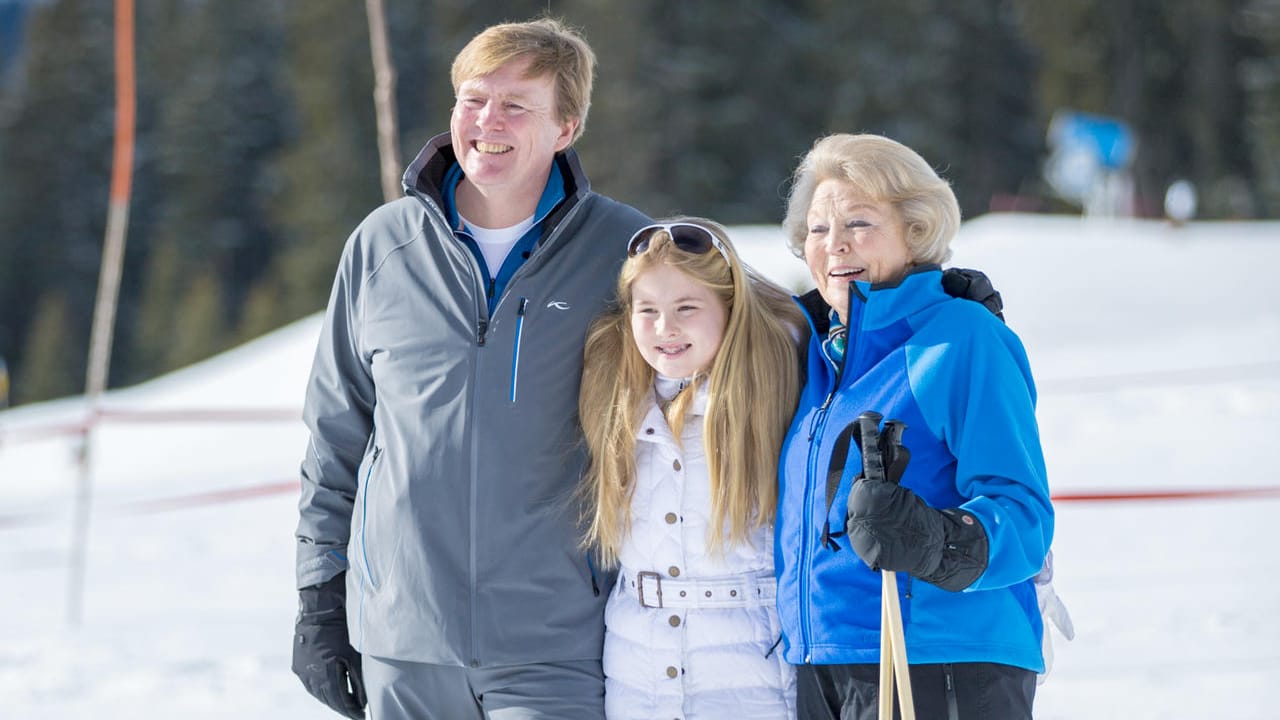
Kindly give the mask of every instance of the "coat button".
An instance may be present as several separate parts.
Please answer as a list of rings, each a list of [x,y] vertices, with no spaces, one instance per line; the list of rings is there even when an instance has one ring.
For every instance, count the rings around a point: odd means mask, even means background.
[[[674,470],[678,471],[681,470],[681,464],[679,460],[678,459],[674,461],[673,462],[673,466]]]
[[[666,669],[666,673],[668,677],[673,679],[678,676],[678,670],[673,666],[668,666]]]
[[[669,619],[669,624],[673,627],[678,627],[681,623],[681,618],[677,615],[672,615]]]
[[[678,518],[676,514],[670,512],[665,515],[665,522],[668,524],[675,524]]]
[[[671,566],[668,570],[669,575],[674,578],[680,576],[680,569],[676,566]]]
[[[653,435],[655,431],[654,428],[650,427],[645,429],[645,433],[649,435]]]

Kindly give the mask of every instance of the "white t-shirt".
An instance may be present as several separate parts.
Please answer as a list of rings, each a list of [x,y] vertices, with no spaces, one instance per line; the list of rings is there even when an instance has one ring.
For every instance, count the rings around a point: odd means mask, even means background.
[[[491,279],[495,278],[511,249],[516,243],[534,223],[534,217],[531,215],[523,221],[510,227],[495,229],[483,228],[462,217],[463,222],[480,249],[488,268]]]

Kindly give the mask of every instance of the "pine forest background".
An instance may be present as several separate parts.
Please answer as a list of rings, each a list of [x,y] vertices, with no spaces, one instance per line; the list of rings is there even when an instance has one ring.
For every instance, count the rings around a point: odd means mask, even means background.
[[[687,211],[733,224],[779,222],[790,170],[816,137],[836,130],[885,133],[917,149],[953,182],[967,218],[997,209],[1080,212],[1051,193],[1042,177],[1048,121],[1062,107],[1125,120],[1139,138],[1133,173],[1140,214],[1159,214],[1165,188],[1177,177],[1196,183],[1202,219],[1280,217],[1280,0],[792,0],[610,2],[606,0],[385,0],[397,86],[400,150],[406,162],[431,135],[447,129],[452,99],[448,65],[463,43],[488,24],[552,14],[581,29],[599,55],[597,83],[585,136],[577,145],[595,189],[659,216]],[[367,11],[360,0],[148,0],[137,4],[138,132],[127,245],[110,385],[123,386],[178,368],[323,308],[342,244],[354,226],[381,201]],[[0,0],[0,357],[8,362],[15,404],[81,392],[106,219],[113,127],[112,0]],[[1081,258],[1082,285],[1089,265],[1107,258]]]

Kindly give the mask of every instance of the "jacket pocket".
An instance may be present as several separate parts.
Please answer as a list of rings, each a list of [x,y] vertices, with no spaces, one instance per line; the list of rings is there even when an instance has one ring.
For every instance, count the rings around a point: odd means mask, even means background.
[[[513,346],[509,399],[511,403],[516,403],[518,385],[520,353],[522,338],[523,328],[528,301],[526,297],[520,297],[517,310],[515,336]]]
[[[360,526],[357,533],[359,540],[360,552],[359,561],[366,580],[372,589],[376,590],[378,586],[378,578],[374,571],[369,557],[374,554],[370,552],[369,545],[375,531],[370,528],[370,497],[374,490],[374,482],[377,476],[375,471],[378,467],[380,458],[383,451],[381,447],[375,446],[365,472],[363,487],[363,492],[360,498]]]

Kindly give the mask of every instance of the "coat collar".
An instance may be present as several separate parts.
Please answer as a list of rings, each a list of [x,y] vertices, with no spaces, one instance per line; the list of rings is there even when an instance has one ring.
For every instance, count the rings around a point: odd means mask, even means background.
[[[850,300],[853,307],[849,315],[862,314],[858,324],[861,329],[873,329],[886,326],[946,296],[941,283],[941,267],[935,264],[923,264],[910,269],[903,278],[893,283],[870,283],[858,281],[851,282]],[[814,289],[794,299],[808,319],[815,338],[825,338],[830,328],[829,315],[831,308],[822,297],[818,290]],[[847,325],[850,318],[842,318]]]
[[[654,389],[649,387],[642,421],[637,428],[637,441],[661,441],[674,442],[674,437],[664,415],[660,401]],[[700,426],[705,415],[709,400],[709,394],[705,380],[695,389],[696,395],[687,413],[684,425],[686,429],[696,425]]]
[[[451,133],[445,132],[434,137],[426,143],[407,168],[401,181],[406,193],[420,193],[430,198],[443,207],[442,189],[445,183],[445,175],[457,160],[452,148]],[[590,190],[590,184],[575,150],[571,147],[555,155],[555,162],[563,178],[565,196],[576,200],[586,196]]]

